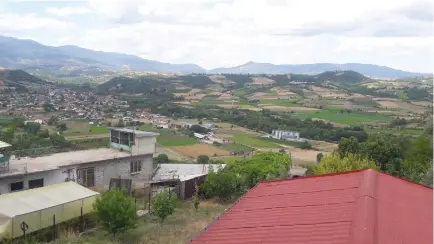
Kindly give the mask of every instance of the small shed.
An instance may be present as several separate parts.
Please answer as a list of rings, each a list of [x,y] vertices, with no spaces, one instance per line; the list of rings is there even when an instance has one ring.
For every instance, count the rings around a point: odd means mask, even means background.
[[[84,215],[93,211],[92,205],[98,196],[99,193],[84,187],[74,182],[66,182],[62,183],[8,194],[0,195],[0,240],[7,238],[14,238],[24,235],[20,225],[24,222],[28,227],[26,234],[46,228],[53,225],[53,218],[56,224],[75,218],[80,217],[81,213]]]
[[[195,191],[195,186],[203,184],[206,180],[206,176],[211,170],[216,171],[222,169],[227,165],[224,164],[160,164],[158,169],[153,177],[153,181],[158,182],[166,182],[169,180],[173,181],[176,180],[178,188],[178,196],[181,200],[185,200],[191,198]]]

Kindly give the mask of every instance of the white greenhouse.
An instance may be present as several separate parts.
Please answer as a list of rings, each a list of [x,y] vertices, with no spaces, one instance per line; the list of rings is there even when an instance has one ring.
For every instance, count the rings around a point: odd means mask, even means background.
[[[56,224],[72,219],[80,217],[81,213],[86,214],[93,211],[92,206],[99,194],[74,182],[66,182],[64,183],[33,189],[12,193],[0,195],[0,240],[14,238],[24,235],[20,225],[24,222],[28,227],[26,234],[42,229],[46,228],[53,225],[53,218],[54,214]]]

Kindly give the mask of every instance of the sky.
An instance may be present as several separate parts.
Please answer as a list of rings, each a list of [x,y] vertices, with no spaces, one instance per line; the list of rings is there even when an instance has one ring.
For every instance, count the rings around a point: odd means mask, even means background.
[[[79,0],[75,1],[57,0],[0,0],[0,35],[34,40],[45,45],[73,45],[96,50],[118,52],[136,55],[146,59],[172,63],[195,63],[207,69],[236,66],[250,61],[279,64],[334,63],[348,63],[353,62],[383,65],[408,71],[432,73],[433,67],[433,13],[434,5],[432,0]]]

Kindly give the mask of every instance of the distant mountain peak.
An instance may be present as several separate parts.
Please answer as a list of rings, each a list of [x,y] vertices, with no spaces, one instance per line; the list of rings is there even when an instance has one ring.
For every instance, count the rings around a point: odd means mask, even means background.
[[[326,63],[302,64],[293,65],[289,64],[283,64],[277,65],[270,63],[262,63],[251,61],[244,64],[233,67],[206,70],[195,64],[188,63],[182,64],[174,64],[145,59],[134,55],[110,52],[97,51],[70,45],[55,47],[42,45],[32,40],[25,40],[2,36],[0,34],[0,67],[29,70],[33,70],[37,69],[49,73],[62,76],[67,77],[101,75],[112,74],[119,71],[157,72],[180,73],[188,74],[191,73],[214,73],[269,74],[286,74],[290,73],[303,74],[318,74],[326,71],[345,70],[353,70],[366,76],[378,78],[398,78],[431,75],[427,74],[409,72],[378,65],[353,63],[340,64]]]

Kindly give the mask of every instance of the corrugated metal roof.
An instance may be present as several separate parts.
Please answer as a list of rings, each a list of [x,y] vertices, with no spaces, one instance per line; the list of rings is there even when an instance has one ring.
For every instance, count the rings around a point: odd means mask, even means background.
[[[0,142],[0,148],[10,147],[11,145],[5,142],[1,141]]]
[[[227,165],[223,164],[159,164],[158,169],[153,179],[154,180],[175,179],[179,179],[182,181],[198,177],[204,175],[208,174],[211,168],[216,172],[219,168],[223,168]]]
[[[123,132],[126,133],[132,133],[136,135],[134,136],[141,137],[153,137],[158,136],[158,133],[151,132],[147,132],[138,130],[135,130],[127,128],[121,128],[109,127],[110,130]]]
[[[66,182],[62,183],[23,191],[0,195],[0,215],[12,217],[45,209],[92,196],[99,195],[99,193],[82,186],[74,182]]]
[[[220,243],[229,244],[247,243],[251,244],[262,243],[272,244],[281,243],[312,243],[370,244],[379,243],[383,244],[406,243],[431,244],[433,239],[433,189],[371,170],[363,170],[344,173],[301,178],[290,180],[264,182],[259,184],[251,190],[236,204],[217,220],[200,233],[200,235],[192,240],[193,244],[203,243],[208,244]]]

